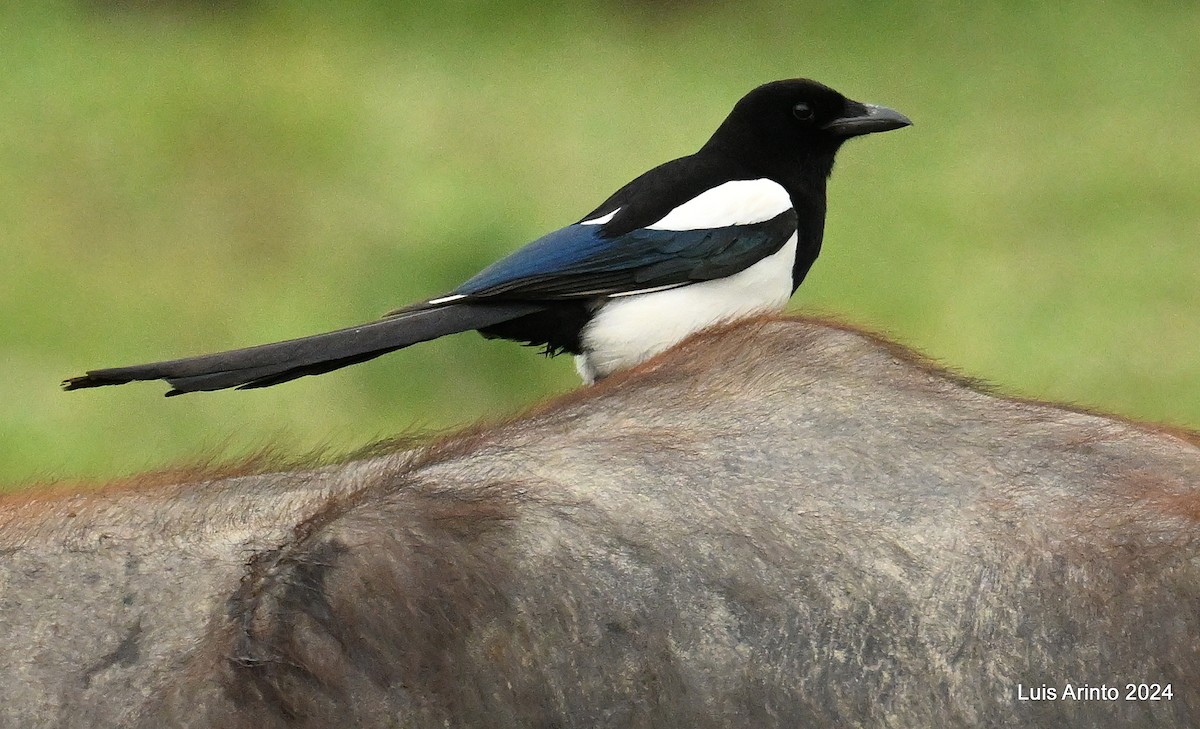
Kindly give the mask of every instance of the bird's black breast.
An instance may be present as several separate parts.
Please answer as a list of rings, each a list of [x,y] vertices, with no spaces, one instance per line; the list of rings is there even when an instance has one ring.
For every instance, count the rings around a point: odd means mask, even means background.
[[[824,190],[822,185],[818,195],[798,194],[794,190],[789,190],[797,220],[797,250],[792,272],[792,292],[796,291],[819,256],[822,244],[826,208]]]

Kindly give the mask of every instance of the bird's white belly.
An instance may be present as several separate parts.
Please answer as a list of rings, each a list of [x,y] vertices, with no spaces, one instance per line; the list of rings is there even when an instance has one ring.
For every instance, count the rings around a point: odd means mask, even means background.
[[[794,233],[780,250],[734,275],[673,289],[607,299],[584,329],[581,337],[584,353],[576,357],[576,369],[588,384],[620,370],[632,367],[670,348],[691,334],[720,322],[759,312],[782,309],[792,294],[792,270],[796,253],[797,237]]]

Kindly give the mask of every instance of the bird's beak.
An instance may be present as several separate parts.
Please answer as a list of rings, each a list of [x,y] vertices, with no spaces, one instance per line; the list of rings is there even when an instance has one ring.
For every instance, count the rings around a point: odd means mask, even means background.
[[[883,132],[910,126],[913,122],[904,115],[892,109],[881,106],[851,102],[848,106],[849,115],[838,118],[825,125],[823,129],[839,136],[846,138],[878,132]]]

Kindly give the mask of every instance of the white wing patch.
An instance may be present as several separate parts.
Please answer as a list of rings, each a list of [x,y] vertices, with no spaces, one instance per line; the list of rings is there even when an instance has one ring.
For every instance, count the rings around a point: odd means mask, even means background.
[[[790,198],[783,186],[768,179],[730,181],[709,189],[668,212],[662,219],[646,227],[651,229],[676,231],[723,227],[756,223],[771,219],[793,207]],[[603,216],[583,221],[580,225],[602,225],[610,221],[619,212],[620,208]]]
[[[581,221],[579,225],[602,225],[608,222],[619,212],[620,208],[619,208],[603,216],[589,220]]]
[[[443,297],[430,300],[425,303],[429,305],[434,305],[448,303],[467,297],[464,295],[457,294],[453,295],[450,295]]]
[[[689,284],[685,283],[680,283],[666,284],[645,289],[607,294],[607,298],[617,298],[629,296],[633,296],[676,288]]]
[[[670,211],[665,217],[647,227],[652,229],[677,231],[725,227],[735,225],[756,223],[769,220],[791,208],[792,203],[786,190],[779,184],[767,179],[729,181],[706,191]]]

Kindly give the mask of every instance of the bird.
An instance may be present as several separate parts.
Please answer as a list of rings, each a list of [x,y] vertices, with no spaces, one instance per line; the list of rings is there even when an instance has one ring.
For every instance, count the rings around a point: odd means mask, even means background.
[[[635,366],[713,324],[783,308],[804,279],[821,251],[826,211],[826,188],[838,149],[850,138],[907,127],[912,121],[894,109],[855,101],[815,80],[796,78],[761,84],[741,98],[711,136],[695,153],[660,164],[624,185],[588,214],[531,242],[489,266],[449,292],[395,310],[372,322],[296,339],[149,364],[94,370],[62,382],[65,390],[165,379],[171,396],[197,391],[262,388],[356,364],[417,343],[465,331],[541,347],[547,355],[571,353],[586,385]]]

